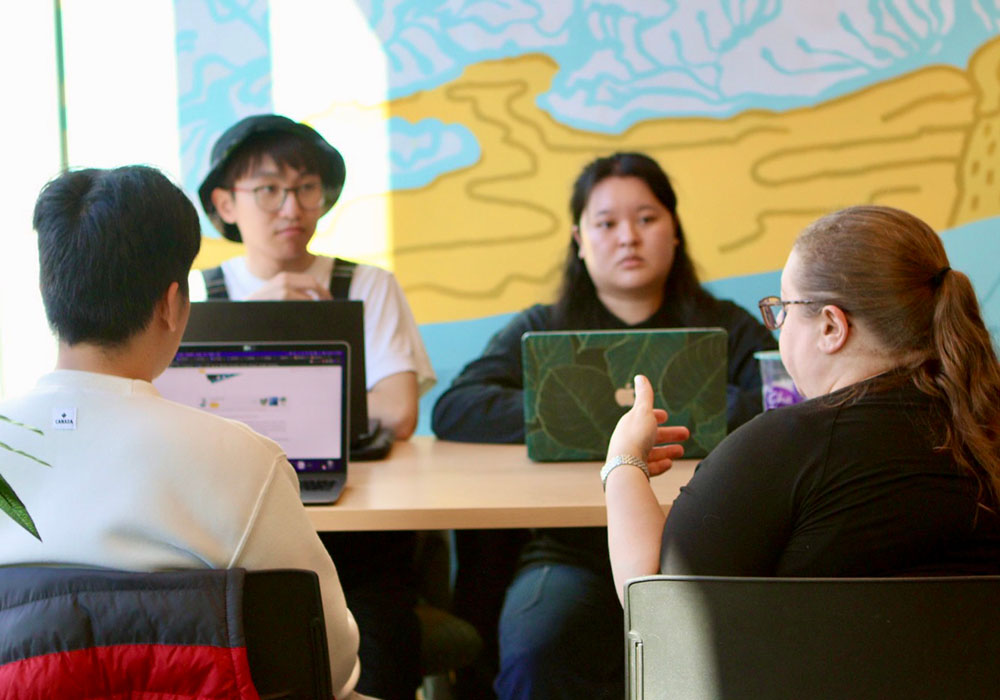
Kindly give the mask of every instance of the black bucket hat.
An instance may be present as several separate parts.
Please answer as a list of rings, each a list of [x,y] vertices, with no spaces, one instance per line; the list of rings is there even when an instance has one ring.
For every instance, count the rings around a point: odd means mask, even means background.
[[[200,200],[205,212],[217,230],[226,238],[235,242],[241,242],[240,230],[234,225],[222,222],[211,200],[212,191],[221,185],[222,177],[230,157],[252,136],[268,132],[284,132],[297,135],[315,147],[322,163],[320,175],[327,192],[322,214],[326,214],[339,198],[346,176],[345,163],[339,151],[327,142],[320,134],[310,127],[279,115],[265,114],[247,117],[233,125],[220,136],[213,146],[210,157],[210,169],[198,190]]]

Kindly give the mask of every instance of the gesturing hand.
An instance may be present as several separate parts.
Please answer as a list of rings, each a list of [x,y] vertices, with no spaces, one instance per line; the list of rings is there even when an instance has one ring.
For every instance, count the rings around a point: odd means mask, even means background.
[[[642,375],[637,375],[634,382],[635,394],[635,401],[631,409],[621,417],[609,441],[608,458],[623,454],[629,454],[642,458],[647,462],[651,475],[661,474],[672,466],[672,460],[680,458],[683,454],[683,448],[678,444],[662,444],[683,442],[691,435],[689,429],[682,426],[661,426],[667,419],[667,411],[653,408],[653,389],[648,379]]]

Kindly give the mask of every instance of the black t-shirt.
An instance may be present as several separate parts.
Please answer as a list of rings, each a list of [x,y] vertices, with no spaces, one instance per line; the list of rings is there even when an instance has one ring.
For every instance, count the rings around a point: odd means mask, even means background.
[[[758,576],[865,576],[1000,573],[1000,522],[995,511],[977,505],[978,479],[956,466],[949,453],[937,450],[948,409],[903,378],[889,378],[863,383],[844,391],[762,414],[726,438],[702,463],[671,508],[664,530],[661,569],[665,573]]]

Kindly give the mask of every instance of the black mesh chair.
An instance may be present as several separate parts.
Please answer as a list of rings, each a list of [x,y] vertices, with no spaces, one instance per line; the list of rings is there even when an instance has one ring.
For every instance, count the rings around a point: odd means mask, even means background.
[[[949,698],[991,698],[1000,696],[1000,576],[872,579],[795,579],[653,576],[628,581],[625,595],[626,685],[628,698],[699,700],[729,698],[782,699]]]
[[[260,697],[265,700],[328,700],[333,697],[326,636],[318,578],[313,571],[279,570],[245,572],[241,569],[139,573],[100,569],[40,567],[0,567],[0,687],[17,688],[20,697],[97,697],[168,692],[170,684],[217,684],[220,697]]]

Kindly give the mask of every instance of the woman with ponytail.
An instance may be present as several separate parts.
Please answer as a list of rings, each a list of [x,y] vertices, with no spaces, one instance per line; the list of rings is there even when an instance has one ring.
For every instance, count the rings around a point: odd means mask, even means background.
[[[624,464],[605,470],[611,561],[619,597],[626,579],[658,572],[758,576],[888,576],[910,574],[1000,573],[1000,367],[968,276],[951,268],[939,237],[925,222],[903,211],[880,206],[858,206],[835,212],[813,223],[798,237],[782,273],[781,296],[762,299],[759,305],[767,327],[780,330],[781,359],[807,401],[763,414],[733,433],[705,459],[664,520],[643,470],[629,465],[647,463],[650,474],[663,472],[681,448],[659,444],[682,438],[677,429],[660,426],[667,416],[653,409],[650,383],[637,378],[635,406],[623,417],[610,442],[608,464]]]

